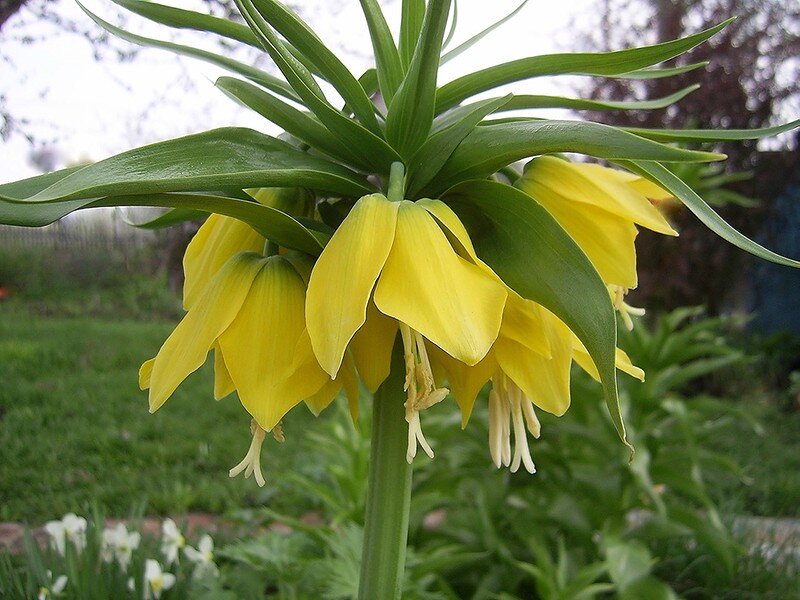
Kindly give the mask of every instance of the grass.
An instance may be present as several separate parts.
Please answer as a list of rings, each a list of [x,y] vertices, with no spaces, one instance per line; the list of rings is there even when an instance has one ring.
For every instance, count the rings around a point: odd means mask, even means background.
[[[243,457],[249,444],[249,417],[233,396],[214,404],[210,364],[191,376],[166,405],[154,415],[148,414],[146,394],[137,388],[137,370],[142,361],[153,355],[169,332],[173,324],[92,318],[70,318],[45,316],[0,303],[0,514],[0,520],[24,521],[36,524],[72,511],[87,511],[91,505],[98,505],[112,515],[125,515],[142,502],[151,513],[174,514],[189,511],[223,512],[229,509],[264,502],[271,492],[259,490],[251,480],[229,479],[226,471]],[[265,476],[272,479],[292,465],[291,445],[267,444]],[[295,410],[287,428],[289,436],[309,417]]]

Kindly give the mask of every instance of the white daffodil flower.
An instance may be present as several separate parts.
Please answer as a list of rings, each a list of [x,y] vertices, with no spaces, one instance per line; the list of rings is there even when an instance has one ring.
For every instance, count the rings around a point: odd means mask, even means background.
[[[101,557],[104,561],[110,563],[115,558],[122,572],[126,572],[131,560],[133,551],[138,547],[141,540],[141,534],[137,532],[129,532],[123,523],[119,523],[113,528],[106,528],[103,532],[102,538]]]
[[[64,556],[66,549],[66,542],[68,539],[79,553],[86,547],[86,534],[87,522],[85,518],[77,516],[73,513],[68,513],[60,520],[51,521],[45,524],[44,528],[50,537],[51,545],[61,556]]]
[[[158,561],[151,559],[147,559],[145,567],[145,600],[159,600],[163,592],[170,589],[175,583],[176,579],[175,575],[163,572]]]
[[[162,528],[161,551],[165,559],[165,565],[168,566],[179,561],[179,550],[185,547],[185,539],[181,532],[173,520],[168,518],[162,522]]]
[[[52,575],[52,571],[48,570],[47,573],[47,585],[40,587],[37,597],[37,600],[46,600],[49,598],[61,595],[67,585],[68,579],[66,575],[60,575],[53,583]]]
[[[216,575],[217,569],[214,559],[213,550],[214,547],[213,540],[210,535],[204,535],[199,541],[197,549],[190,546],[184,547],[184,553],[187,558],[196,565],[193,576],[200,577],[208,575]]]

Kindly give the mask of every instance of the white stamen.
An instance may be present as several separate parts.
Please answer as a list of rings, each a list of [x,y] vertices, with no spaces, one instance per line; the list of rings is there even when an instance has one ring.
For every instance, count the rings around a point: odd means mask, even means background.
[[[521,460],[527,471],[532,474],[536,472],[535,466],[533,462],[528,444],[521,402],[522,391],[515,385],[509,391],[509,398],[511,405],[512,423],[513,421],[515,444],[514,457],[511,467],[511,472],[516,472],[520,465]]]
[[[406,371],[404,389],[407,393],[407,400],[405,404],[406,413],[405,418],[409,426],[408,435],[407,462],[411,463],[417,452],[417,445],[421,446],[427,455],[433,459],[434,454],[422,431],[419,412],[428,408],[444,400],[449,393],[447,388],[434,388],[435,382],[422,335],[411,329],[408,325],[401,323],[400,328],[404,349],[404,356]]]
[[[540,433],[540,425],[531,401],[514,382],[501,372],[492,378],[493,387],[489,395],[489,444],[492,460],[496,467],[508,466],[512,472],[517,472],[521,463],[531,475],[536,472],[528,444],[526,428],[537,439]],[[512,460],[511,443],[511,426],[514,430],[514,451]]]
[[[643,316],[646,312],[644,308],[635,307],[624,302],[624,298],[628,291],[627,289],[620,286],[612,285],[609,288],[613,298],[613,303],[615,308],[618,312],[626,328],[630,331],[635,327],[630,315]]]
[[[235,477],[244,471],[244,477],[248,478],[253,474],[257,483],[260,487],[264,486],[266,482],[261,469],[261,448],[265,438],[266,431],[259,426],[254,419],[252,420],[250,429],[253,436],[247,453],[243,460],[229,471],[229,477]],[[279,422],[272,430],[273,437],[281,444],[285,439],[281,425]]]

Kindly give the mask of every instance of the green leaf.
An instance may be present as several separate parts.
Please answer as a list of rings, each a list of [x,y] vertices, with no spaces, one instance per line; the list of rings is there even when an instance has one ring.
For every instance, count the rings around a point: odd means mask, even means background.
[[[619,79],[644,80],[650,80],[671,77],[687,73],[707,66],[711,61],[703,61],[681,66],[662,68],[647,68],[635,70],[628,73],[619,74],[613,77]]]
[[[241,42],[247,45],[261,49],[258,39],[247,26],[230,20],[199,12],[168,6],[147,0],[111,0],[116,4],[138,15],[158,23],[177,29],[188,29],[213,33],[229,39]]]
[[[462,217],[466,224],[473,224],[470,233],[479,255],[507,284],[521,295],[542,305],[561,319],[584,344],[600,373],[606,403],[619,436],[627,444],[617,393],[615,360],[616,332],[615,314],[605,284],[580,248],[549,213],[529,195],[511,186],[487,180],[470,180],[462,183],[448,191],[442,198]]]
[[[369,68],[359,78],[359,82],[367,95],[371,97],[379,90],[379,86],[376,68]]]
[[[402,0],[402,9],[399,44],[399,52],[402,64],[405,69],[410,65],[420,34],[425,15],[426,7],[425,0]]]
[[[444,32],[447,22],[451,0],[430,0],[418,43],[409,69],[388,110],[386,126],[386,138],[403,158],[409,158],[422,144],[430,132],[434,116],[434,109],[436,98],[436,86],[440,56]]]
[[[26,198],[36,194],[64,178],[78,171],[84,167],[76,166],[16,181],[3,184],[0,184],[0,198]]]
[[[437,113],[447,109],[474,95],[509,83],[546,75],[570,74],[612,76],[626,74],[670,59],[685,52],[706,40],[725,27],[732,20],[728,20],[716,26],[684,38],[654,45],[618,51],[595,53],[566,53],[536,56],[516,60],[491,67],[461,77],[443,86],[437,96]]]
[[[450,157],[435,179],[425,189],[433,195],[465,179],[485,177],[518,160],[536,155],[564,152],[574,152],[607,159],[633,159],[656,160],[667,162],[701,162],[721,159],[724,155],[686,150],[665,145],[639,137],[614,127],[589,122],[549,120],[526,120],[516,122],[482,125],[469,134]]]
[[[370,34],[376,63],[379,85],[385,104],[389,105],[403,78],[404,71],[396,45],[383,13],[377,0],[360,0]]]
[[[292,87],[302,99],[305,104],[330,131],[343,143],[356,148],[360,166],[379,172],[388,172],[391,164],[400,158],[385,141],[332,106],[328,101],[309,70],[287,50],[270,25],[256,9],[250,0],[235,0],[241,12],[267,51],[286,77]]]
[[[318,121],[307,113],[297,109],[285,102],[265,91],[244,81],[229,77],[219,77],[216,83],[217,87],[236,100],[260,114],[290,134],[319,150],[339,159],[348,158],[358,163],[357,157]]]
[[[239,74],[256,83],[286,98],[296,101],[301,101],[290,86],[284,81],[267,73],[238,61],[203,50],[171,42],[149,38],[128,32],[105,21],[90,11],[76,0],[80,8],[94,21],[108,32],[131,43],[143,46],[163,49],[176,54],[187,56],[201,60]]]
[[[252,0],[247,3],[256,9],[263,18],[318,69],[320,73],[338,92],[359,121],[374,134],[379,136],[381,132],[374,111],[374,106],[354,76],[338,58],[296,14],[275,0]]]
[[[708,130],[698,129],[657,129],[635,128],[625,128],[625,130],[645,138],[667,142],[709,142],[754,140],[777,135],[800,127],[800,119],[778,126],[749,129]]]
[[[452,15],[450,20],[450,24],[442,44],[442,50],[446,49],[450,44],[455,35],[457,29],[458,17],[458,0],[453,0],[452,5]]]
[[[751,240],[730,225],[687,185],[683,181],[662,165],[654,162],[642,161],[616,161],[622,166],[644,177],[666,189],[678,199],[710,229],[724,239],[739,248],[760,258],[779,264],[796,268],[800,268],[800,261],[788,258],[771,251]]]
[[[321,252],[322,246],[315,234],[289,215],[281,211],[255,202],[226,197],[203,194],[161,193],[111,196],[98,199],[84,199],[43,203],[27,200],[8,202],[0,201],[0,222],[6,223],[14,219],[16,225],[33,226],[45,225],[79,209],[118,206],[144,206],[167,207],[227,215],[247,223],[265,237],[284,247],[299,250],[316,256]]]
[[[469,49],[488,35],[500,27],[519,13],[522,9],[527,4],[528,0],[523,0],[515,9],[477,34],[473,36],[452,50],[445,53],[441,58],[441,63],[443,64],[455,58]]]
[[[494,112],[511,99],[510,95],[504,98],[491,99],[469,105],[469,110],[457,121],[445,128],[433,134],[413,156],[409,161],[407,167],[407,197],[413,198],[415,194],[432,179],[467,135],[475,129],[485,116]]]
[[[208,214],[207,211],[185,208],[173,208],[155,218],[145,222],[137,223],[129,219],[123,214],[123,220],[129,225],[137,228],[150,230],[166,228],[182,223],[205,218]]]
[[[516,110],[546,108],[562,108],[566,109],[602,111],[613,110],[653,110],[665,108],[679,101],[700,87],[699,85],[691,85],[677,92],[658,99],[633,101],[614,101],[608,100],[604,101],[544,95],[514,95],[510,101],[502,107],[501,112]],[[625,131],[636,133],[632,128]],[[643,137],[650,136],[639,134]]]
[[[261,187],[305,187],[345,195],[360,196],[373,190],[369,183],[345,167],[300,151],[285,142],[249,129],[239,128],[224,128],[140,147],[72,172],[31,196],[22,197],[9,194],[32,187],[34,183],[0,186],[0,199],[45,202],[122,195],[199,191]]]

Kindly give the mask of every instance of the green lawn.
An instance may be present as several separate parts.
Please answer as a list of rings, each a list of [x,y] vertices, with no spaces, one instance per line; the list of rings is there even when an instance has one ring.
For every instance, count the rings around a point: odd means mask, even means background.
[[[217,403],[213,402],[210,364],[191,377],[156,415],[148,414],[146,394],[137,388],[137,373],[140,363],[154,354],[174,324],[91,318],[66,318],[38,316],[20,308],[0,304],[0,511],[0,519],[38,523],[73,511],[85,511],[94,503],[113,515],[125,515],[145,501],[149,513],[173,514],[193,510],[220,511],[264,500],[269,491],[260,491],[251,480],[229,479],[226,472],[243,457],[249,444],[249,418],[234,396]],[[267,477],[277,477],[291,459],[291,444],[280,446],[270,441],[265,455]],[[308,418],[298,410],[287,426],[288,435]]]

